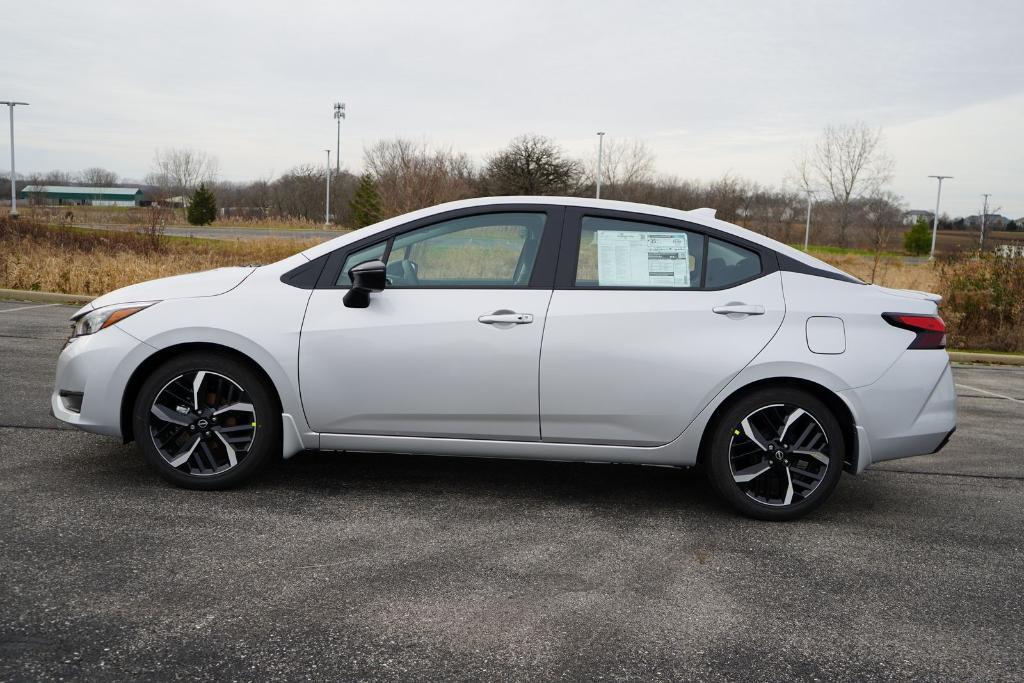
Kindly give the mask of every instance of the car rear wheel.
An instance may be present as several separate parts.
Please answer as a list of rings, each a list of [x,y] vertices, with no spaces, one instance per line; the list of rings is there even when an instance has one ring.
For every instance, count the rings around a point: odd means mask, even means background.
[[[197,489],[221,489],[238,485],[261,469],[281,447],[280,422],[271,391],[265,380],[246,364],[224,354],[190,353],[172,359],[159,366],[144,382],[138,394],[133,413],[134,434],[146,460],[163,478],[179,486]]]
[[[741,513],[754,518],[780,521],[798,518],[817,508],[830,496],[837,484],[842,471],[844,448],[842,429],[832,411],[814,395],[800,389],[781,387],[760,389],[741,399],[724,413],[715,426],[705,465],[710,480],[721,496]]]

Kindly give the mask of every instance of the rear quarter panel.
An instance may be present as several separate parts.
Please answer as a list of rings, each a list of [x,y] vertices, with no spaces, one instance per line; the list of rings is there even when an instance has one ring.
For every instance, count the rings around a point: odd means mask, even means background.
[[[816,383],[832,391],[845,401],[859,422],[863,405],[851,404],[847,390],[876,383],[902,357],[914,337],[912,332],[891,326],[880,316],[884,312],[935,314],[935,304],[927,300],[902,297],[873,286],[784,271],[782,277],[786,309],[785,317],[777,334],[758,356],[723,388],[703,410],[680,438],[678,447],[688,461],[695,461],[702,437],[715,410],[732,395],[755,382],[777,378],[796,378]],[[816,316],[831,316],[842,318],[846,336],[845,352],[837,354],[812,353],[808,345],[806,334],[807,319]]]

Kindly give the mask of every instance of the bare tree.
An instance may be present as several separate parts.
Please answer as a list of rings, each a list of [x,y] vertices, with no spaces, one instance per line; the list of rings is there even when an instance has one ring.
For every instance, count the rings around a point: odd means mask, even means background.
[[[870,279],[872,283],[885,276],[884,270],[879,274],[879,268],[882,263],[882,255],[887,249],[893,233],[901,224],[903,210],[901,197],[893,193],[880,191],[862,201],[860,208],[863,217],[862,221],[865,227],[866,239],[873,253],[873,261]]]
[[[119,178],[116,173],[100,167],[92,167],[80,171],[77,177],[78,182],[91,186],[112,186],[116,184]]]
[[[292,169],[285,173],[270,186],[270,202],[276,213],[281,216],[310,220],[317,219],[323,221],[325,173],[323,165],[307,164]]]
[[[70,185],[75,181],[75,175],[68,171],[52,170],[46,173],[36,175],[35,180],[35,184],[63,186]]]
[[[563,150],[551,139],[538,135],[528,134],[514,139],[508,147],[488,159],[484,175],[483,183],[488,192],[495,195],[547,195],[570,194],[576,190],[582,178],[582,167],[577,161],[567,158]]]
[[[853,204],[855,200],[877,194],[892,179],[893,161],[884,148],[881,129],[873,129],[861,122],[852,124],[826,127],[811,149],[804,152],[795,165],[796,180],[802,189],[823,189],[829,194],[837,209],[839,245],[845,246],[853,212]]]
[[[655,157],[653,153],[641,139],[609,139],[604,143],[601,167],[602,183],[602,196],[611,199],[638,200],[641,188],[655,179]],[[587,160],[585,172],[587,185],[596,185],[597,167],[597,153]]]
[[[474,193],[474,173],[468,156],[444,148],[430,149],[425,143],[398,138],[377,142],[364,150],[364,167],[374,178],[381,200],[382,217],[389,217],[442,202],[471,197]]]
[[[147,183],[157,186],[165,198],[176,195],[186,196],[192,193],[200,183],[214,183],[219,170],[219,163],[217,158],[203,151],[189,148],[170,148],[154,152],[153,170],[147,177]]]

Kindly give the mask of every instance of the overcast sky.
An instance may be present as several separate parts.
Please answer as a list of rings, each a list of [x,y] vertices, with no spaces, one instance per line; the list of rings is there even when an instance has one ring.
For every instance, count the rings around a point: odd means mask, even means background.
[[[978,213],[982,191],[1009,217],[1024,217],[1024,1],[689,1],[405,2],[151,2],[0,0],[4,27],[0,55],[0,98],[30,101],[15,114],[19,173],[102,166],[137,180],[149,172],[156,147],[198,147],[218,156],[224,180],[270,177],[300,163],[323,163],[325,147],[334,147],[333,101],[344,100],[350,113],[342,128],[342,165],[359,171],[363,146],[383,137],[408,136],[483,156],[525,131],[551,135],[575,156],[593,155],[598,129],[612,138],[642,138],[655,152],[660,173],[709,180],[727,173],[780,186],[798,153],[826,124],[859,121],[883,128],[887,146],[897,162],[893,188],[914,208],[933,208],[936,172],[956,176],[943,189],[943,210],[955,215]],[[8,167],[6,135],[0,137],[0,170]]]

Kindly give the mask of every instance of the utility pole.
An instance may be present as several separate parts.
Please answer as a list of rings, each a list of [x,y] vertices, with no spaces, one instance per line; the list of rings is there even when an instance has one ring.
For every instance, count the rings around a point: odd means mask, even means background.
[[[0,104],[6,104],[9,109],[10,133],[10,155],[11,159],[10,170],[11,200],[11,209],[9,215],[13,218],[17,218],[16,189],[15,155],[14,134],[14,110],[15,106],[28,106],[28,103],[15,101],[0,101]]]
[[[603,138],[606,132],[600,131],[597,134],[599,138],[599,151],[597,163],[596,195],[596,199],[600,199],[601,193],[602,171],[603,143]]]
[[[808,198],[806,219],[804,251],[808,252],[811,211],[812,204],[815,191],[809,189],[805,190]]]
[[[941,194],[942,183],[944,179],[952,179],[952,176],[935,175],[931,175],[927,177],[938,179],[938,185],[936,206],[933,223],[933,230],[931,248],[929,258],[929,260],[934,260],[934,254],[936,246],[937,232],[937,223],[939,216],[939,210]]]
[[[979,245],[980,243],[980,249],[984,250],[986,220],[988,209],[988,198],[992,195],[989,193],[982,194],[984,199],[983,208],[981,215],[981,228]]]
[[[325,151],[327,155],[326,169],[326,194],[325,217],[325,226],[330,225],[330,183],[331,179],[330,156],[331,151],[328,147]]]
[[[334,117],[337,123],[336,163],[336,171],[340,176],[340,129],[341,121],[346,118],[346,104],[342,102],[336,102],[334,105]]]

